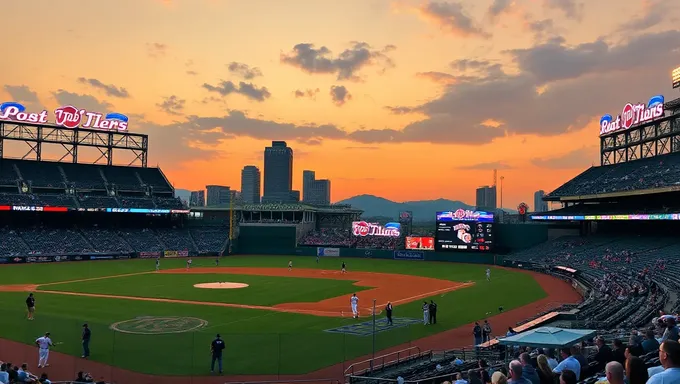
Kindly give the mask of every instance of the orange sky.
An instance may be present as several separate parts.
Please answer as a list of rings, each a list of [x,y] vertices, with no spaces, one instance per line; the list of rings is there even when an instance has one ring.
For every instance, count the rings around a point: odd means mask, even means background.
[[[3,4],[5,33],[0,71],[0,101],[19,101],[33,110],[71,104],[90,110],[119,112],[130,116],[130,130],[150,135],[150,165],[158,164],[177,188],[196,189],[209,184],[224,184],[240,190],[240,169],[251,164],[262,168],[262,149],[273,140],[286,140],[294,150],[294,188],[300,189],[303,169],[315,170],[318,178],[331,178],[333,202],[365,192],[398,201],[445,197],[474,204],[474,188],[491,183],[494,167],[504,178],[503,206],[514,209],[523,200],[531,205],[534,190],[550,191],[599,160],[598,122],[603,113],[617,114],[627,101],[646,101],[655,94],[678,97],[670,88],[670,69],[680,64],[679,11],[673,0],[524,0],[432,1],[348,0],[341,2],[321,0],[119,0],[115,1],[31,0]],[[9,156],[23,155],[27,148],[13,142],[5,147]]]

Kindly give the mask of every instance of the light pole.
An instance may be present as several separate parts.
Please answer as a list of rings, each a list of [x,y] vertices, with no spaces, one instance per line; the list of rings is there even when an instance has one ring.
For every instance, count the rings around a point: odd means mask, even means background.
[[[503,217],[504,216],[503,205],[503,186],[504,176],[501,176],[500,179],[500,206]]]

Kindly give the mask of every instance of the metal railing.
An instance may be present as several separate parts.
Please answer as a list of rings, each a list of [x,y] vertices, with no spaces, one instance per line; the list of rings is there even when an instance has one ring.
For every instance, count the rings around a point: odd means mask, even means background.
[[[354,376],[355,374],[363,374],[378,369],[382,369],[388,366],[400,363],[406,361],[426,356],[432,356],[432,351],[421,352],[420,347],[416,346],[415,346],[401,350],[352,364],[345,369],[345,376]]]
[[[340,380],[333,378],[326,379],[310,379],[288,380],[281,380],[259,381],[254,381],[232,382],[227,382],[223,384],[298,384],[302,383],[309,384],[313,383],[324,384],[341,384]]]

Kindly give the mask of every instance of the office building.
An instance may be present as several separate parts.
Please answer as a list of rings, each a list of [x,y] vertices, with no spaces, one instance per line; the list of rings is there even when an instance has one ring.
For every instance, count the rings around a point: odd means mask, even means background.
[[[482,186],[476,190],[476,208],[479,210],[494,212],[497,210],[496,190],[496,186]]]
[[[258,167],[251,165],[243,167],[241,174],[241,194],[243,202],[249,204],[256,204],[260,203],[261,183],[261,174]]]
[[[205,205],[205,192],[204,190],[200,190],[198,191],[192,191],[190,197],[189,206],[192,207],[204,207]]]
[[[548,210],[548,203],[545,201],[543,201],[544,195],[545,197],[545,193],[543,190],[539,190],[534,193],[534,207],[533,212],[547,212]]]
[[[299,201],[299,191],[292,191],[293,167],[293,152],[292,148],[288,147],[286,141],[273,141],[271,146],[265,148],[264,155],[264,187],[262,203],[290,203]]]
[[[220,206],[229,205],[230,201],[231,192],[230,187],[227,186],[211,185],[206,186],[207,194],[207,199],[206,206]]]
[[[315,176],[315,172],[310,170],[305,170],[303,173],[303,197],[302,201],[309,204],[328,205],[330,204],[330,180],[324,179],[317,180]]]

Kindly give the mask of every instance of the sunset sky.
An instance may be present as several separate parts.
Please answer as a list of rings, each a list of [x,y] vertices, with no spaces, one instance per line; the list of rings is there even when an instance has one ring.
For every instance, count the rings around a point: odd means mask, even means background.
[[[604,113],[618,114],[626,102],[646,102],[652,95],[663,94],[667,100],[680,96],[671,89],[670,70],[680,65],[680,8],[675,0],[465,0],[461,1],[385,0],[28,0],[3,2],[3,56],[0,62],[0,101],[17,101],[34,112],[69,104],[92,111],[124,113],[130,117],[130,131],[149,134],[151,165],[159,165],[177,188],[198,189],[208,184],[222,184],[240,190],[240,170],[247,164],[263,168],[263,148],[273,140],[285,140],[294,150],[294,188],[301,189],[303,169],[315,170],[318,178],[331,178],[333,202],[359,194],[373,194],[397,201],[448,198],[474,204],[474,188],[492,183],[493,168],[504,177],[503,206],[514,209],[522,200],[533,206],[532,193],[539,189],[550,191],[593,164],[599,164],[599,119]],[[28,149],[20,143],[9,143],[5,149],[9,156],[21,156]],[[130,159],[117,152],[119,163]]]

